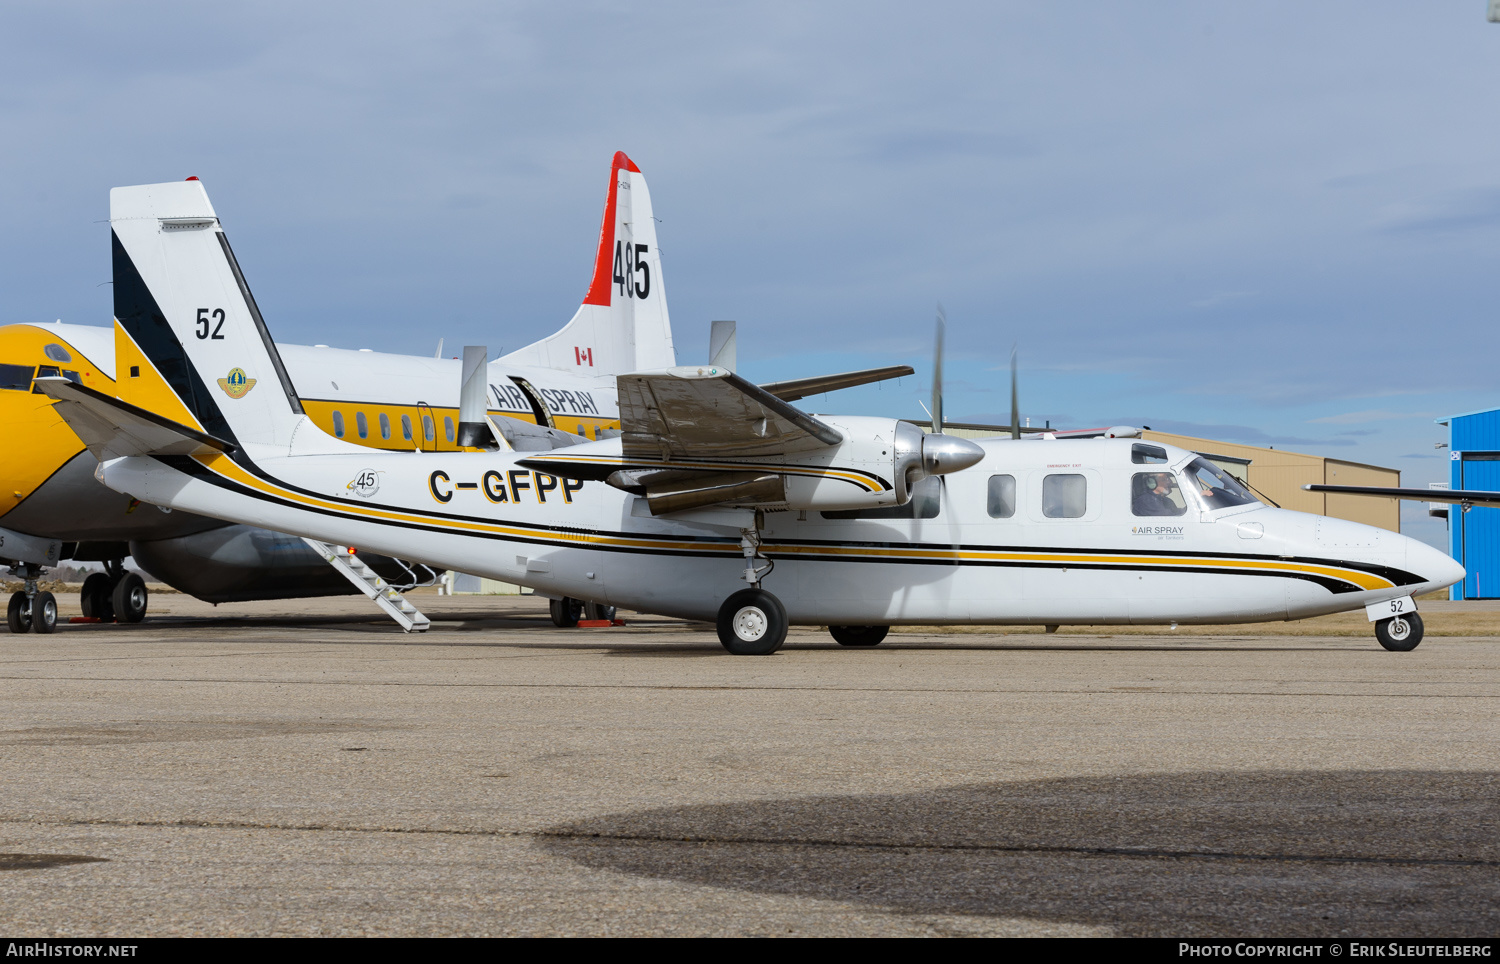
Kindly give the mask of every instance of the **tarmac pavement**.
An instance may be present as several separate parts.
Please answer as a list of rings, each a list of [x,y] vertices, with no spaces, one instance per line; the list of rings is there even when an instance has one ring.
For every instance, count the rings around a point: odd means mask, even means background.
[[[709,626],[646,618],[612,630],[555,630],[535,597],[417,597],[436,623],[426,636],[405,636],[360,599],[212,608],[185,597],[156,596],[151,620],[136,626],[66,625],[55,636],[0,636],[0,932],[15,936],[292,935],[846,935],[1493,936],[1500,932],[1499,644],[1492,638],[1431,636],[1412,654],[1385,653],[1368,637],[903,633],[872,650],[843,650],[816,629],[799,629],[773,658],[728,657]]]

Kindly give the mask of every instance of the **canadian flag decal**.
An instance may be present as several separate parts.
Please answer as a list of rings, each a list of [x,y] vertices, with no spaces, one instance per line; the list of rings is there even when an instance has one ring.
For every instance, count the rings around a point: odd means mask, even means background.
[[[591,367],[593,366],[592,348],[581,348],[575,347],[575,356],[576,364],[581,365],[586,364]]]

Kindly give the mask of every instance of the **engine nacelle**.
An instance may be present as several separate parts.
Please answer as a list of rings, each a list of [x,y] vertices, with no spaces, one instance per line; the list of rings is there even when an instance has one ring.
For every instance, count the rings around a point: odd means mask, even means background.
[[[790,509],[845,510],[901,505],[910,500],[914,484],[924,478],[945,474],[971,466],[982,460],[985,451],[972,441],[945,435],[922,432],[915,424],[900,420],[865,417],[831,417],[818,415],[819,419],[843,432],[844,441],[831,449],[785,461],[785,501]]]

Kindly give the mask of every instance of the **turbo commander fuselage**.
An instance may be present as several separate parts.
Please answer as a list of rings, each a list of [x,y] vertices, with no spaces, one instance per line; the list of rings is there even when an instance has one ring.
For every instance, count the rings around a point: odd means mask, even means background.
[[[1463,572],[1446,554],[1392,531],[1245,502],[1216,509],[1180,480],[1181,514],[1136,516],[1133,493],[1142,474],[1171,473],[1181,480],[1200,457],[1163,445],[1168,463],[1132,461],[1138,441],[1096,440],[983,442],[984,460],[969,468],[920,483],[906,507],[763,512],[762,553],[776,564],[763,583],[782,600],[792,623],[1179,623],[1281,620],[1356,609],[1375,601],[1430,591],[1453,583]],[[746,510],[718,507],[661,519],[650,515],[646,499],[595,481],[572,480],[524,466],[524,452],[432,456],[344,454],[273,456],[264,451],[239,461],[224,455],[116,459],[100,470],[107,485],[146,500],[519,583],[552,595],[592,599],[650,612],[708,620],[737,584],[744,567],[739,530],[750,521]],[[874,420],[821,417],[847,433],[880,431]],[[363,478],[369,483],[351,497],[350,481]]]

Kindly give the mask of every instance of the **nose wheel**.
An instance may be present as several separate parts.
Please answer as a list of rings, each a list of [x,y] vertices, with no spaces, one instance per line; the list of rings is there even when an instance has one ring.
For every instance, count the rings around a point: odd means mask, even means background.
[[[1405,652],[1415,649],[1422,639],[1424,634],[1423,623],[1419,614],[1409,613],[1402,615],[1377,621],[1375,625],[1376,638],[1382,647],[1388,651]]]

